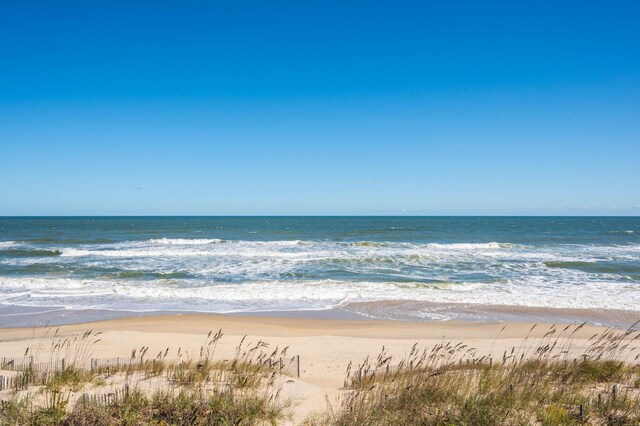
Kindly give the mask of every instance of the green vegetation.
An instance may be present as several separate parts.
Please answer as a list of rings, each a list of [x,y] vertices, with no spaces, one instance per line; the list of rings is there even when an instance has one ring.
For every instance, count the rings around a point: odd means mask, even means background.
[[[370,374],[363,380],[354,380],[344,404],[338,412],[315,421],[320,424],[343,425],[365,424],[370,425],[523,425],[538,424],[549,425],[592,424],[640,424],[640,391],[634,382],[640,373],[638,368],[625,367],[617,371],[615,382],[599,380],[601,370],[609,371],[610,363],[606,361],[568,362],[549,361],[537,363],[523,363],[491,365],[485,362],[466,365],[450,364],[435,368],[426,367],[408,368],[394,373]]]
[[[375,360],[367,360],[356,368],[349,367],[345,387],[347,395],[338,411],[308,420],[313,424],[340,425],[569,425],[640,425],[640,367],[637,363],[638,356],[630,344],[639,339],[640,334],[631,329],[624,333],[609,331],[591,337],[589,347],[579,355],[571,347],[574,334],[581,326],[560,331],[554,327],[535,345],[523,345],[503,354],[497,362],[487,357],[475,357],[475,349],[462,344],[442,343],[432,348],[421,350],[415,345],[409,356],[394,366],[384,350]]]
[[[574,348],[575,334],[583,326],[559,328],[552,326],[542,338],[534,342],[527,338],[517,347],[503,353],[498,359],[477,355],[477,350],[462,343],[444,342],[428,348],[421,348],[416,344],[407,356],[396,363],[384,348],[377,357],[348,367],[344,384],[342,404],[335,410],[306,419],[309,425],[605,425],[640,425],[640,356],[633,344],[640,339],[640,334],[633,329],[623,332],[608,330],[590,337],[588,348],[579,351]],[[232,361],[213,361],[213,350],[222,333],[208,334],[197,359],[181,358],[171,362],[166,359],[168,350],[160,353],[152,360],[145,360],[147,348],[132,351],[130,362],[118,363],[118,368],[85,370],[75,364],[46,375],[47,380],[39,384],[38,394],[15,395],[0,404],[0,425],[15,425],[227,425],[278,424],[287,420],[289,403],[281,400],[274,380],[278,373],[277,360],[282,360],[288,349],[263,352],[269,346],[263,342],[251,344],[240,343]],[[86,394],[79,398],[71,398],[71,393],[89,383],[106,387],[113,376],[124,380],[125,386],[109,393]],[[166,385],[154,388],[129,387],[130,380],[152,378]],[[42,373],[27,369],[24,373],[36,380]]]
[[[127,425],[250,425],[258,423],[275,424],[285,416],[286,403],[277,404],[265,396],[257,394],[235,395],[231,392],[214,392],[203,394],[195,390],[182,390],[178,392],[157,391],[149,395],[143,392],[136,390],[122,398],[105,404],[91,400],[80,400],[71,412],[67,412],[64,402],[44,407],[33,407],[29,400],[12,400],[5,404],[0,412],[0,423],[4,425],[90,425],[94,426]]]
[[[89,332],[78,338],[57,340],[51,344],[51,351],[46,362],[35,362],[30,353],[38,353],[42,347],[41,342],[36,349],[28,348],[22,360],[11,360],[17,374],[11,399],[0,400],[0,425],[89,425],[93,426],[110,425],[230,425],[275,424],[286,417],[289,405],[287,401],[282,401],[274,384],[287,349],[265,352],[269,345],[263,342],[248,344],[243,337],[232,360],[214,362],[213,357],[216,345],[222,336],[222,331],[208,333],[196,359],[186,356],[178,349],[177,360],[167,361],[168,348],[152,359],[147,358],[148,347],[132,349],[130,359],[118,359],[104,367],[90,360],[88,350],[96,341]],[[157,378],[159,386],[149,391],[129,384]],[[86,386],[95,392],[71,396]],[[122,385],[114,387],[108,383],[117,378]],[[77,348],[81,355],[73,353],[69,348]],[[84,363],[92,368],[80,367]]]
[[[54,372],[46,383],[46,387],[50,390],[55,391],[59,391],[65,388],[67,388],[73,391],[78,391],[84,383],[90,382],[94,380],[94,374],[90,371],[78,368],[79,367],[70,367],[63,370]]]

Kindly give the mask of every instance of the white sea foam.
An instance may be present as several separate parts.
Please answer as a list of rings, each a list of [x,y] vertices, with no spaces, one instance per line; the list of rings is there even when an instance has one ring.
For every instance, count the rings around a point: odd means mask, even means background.
[[[497,249],[510,248],[515,246],[513,244],[507,243],[490,242],[488,243],[457,243],[445,244],[433,243],[422,245],[424,246],[442,249],[449,250],[474,250]]]
[[[193,245],[210,244],[221,243],[225,240],[217,239],[176,239],[162,238],[160,239],[154,239],[148,240],[147,239],[148,243],[160,245]]]
[[[221,311],[260,310],[267,308],[276,309],[323,309],[350,302],[389,300],[412,300],[432,302],[570,308],[600,308],[638,310],[640,306],[640,293],[633,287],[614,282],[592,282],[587,285],[571,284],[549,289],[547,282],[533,280],[526,286],[513,282],[488,284],[478,283],[468,283],[433,285],[418,283],[374,282],[349,282],[332,280],[312,281],[271,281],[236,283],[212,283],[195,286],[168,285],[157,282],[132,282],[122,281],[112,282],[66,279],[39,279],[5,278],[0,280],[0,289],[3,295],[14,303],[39,306],[60,305],[76,308],[113,308],[153,310],[164,309],[191,310],[195,306],[198,310]],[[603,299],[602,294],[609,295]]]
[[[492,242],[482,243],[422,244],[405,242],[265,241],[202,239],[153,239],[108,244],[91,244],[50,248],[61,250],[61,256],[12,258],[0,259],[0,266],[15,268],[52,265],[64,271],[87,270],[93,272],[85,278],[33,276],[29,277],[0,276],[0,303],[17,303],[38,306],[64,306],[72,308],[100,308],[134,310],[193,310],[219,312],[274,309],[320,309],[356,301],[399,300],[572,308],[608,308],[640,310],[640,287],[632,269],[622,273],[584,271],[580,267],[548,266],[547,261],[592,264],[604,262],[625,262],[632,268],[640,263],[640,245],[566,245],[538,246]],[[170,278],[145,278],[144,273],[157,274],[183,273],[186,277]],[[142,272],[142,278],[121,279],[114,272]],[[0,248],[18,243],[8,241],[0,243]]]
[[[39,263],[64,262],[92,267],[115,267],[126,270],[136,270],[160,273],[182,272],[214,278],[235,276],[238,280],[258,278],[262,276],[276,277],[286,274],[313,276],[327,268],[341,269],[348,273],[365,274],[376,274],[383,270],[390,274],[415,279],[452,276],[457,273],[486,273],[499,277],[519,274],[525,277],[533,273],[549,276],[551,280],[573,272],[561,269],[549,270],[543,262],[560,260],[569,261],[595,262],[605,260],[638,261],[640,254],[632,245],[623,248],[611,247],[568,246],[550,249],[494,243],[480,244],[431,244],[387,243],[380,245],[311,241],[306,242],[292,241],[259,242],[251,241],[229,241],[222,244],[212,243],[182,244],[158,244],[148,241],[62,249],[60,258],[6,260],[6,262]],[[590,278],[582,275],[580,279]]]
[[[0,241],[0,250],[17,246],[20,244],[14,241]]]
[[[450,255],[457,252],[469,255],[490,256],[498,254],[503,250],[511,249],[512,245],[499,243],[467,244],[420,244],[402,243],[375,245],[316,241],[312,242],[294,241],[230,241],[214,240],[199,240],[152,240],[115,245],[91,246],[80,248],[63,248],[61,255],[67,257],[91,256],[98,257],[120,257],[124,258],[141,257],[161,257],[165,256],[180,257],[215,256],[299,258],[304,260],[340,258],[354,258],[378,256],[385,257],[397,255],[408,256],[432,256],[440,254]]]

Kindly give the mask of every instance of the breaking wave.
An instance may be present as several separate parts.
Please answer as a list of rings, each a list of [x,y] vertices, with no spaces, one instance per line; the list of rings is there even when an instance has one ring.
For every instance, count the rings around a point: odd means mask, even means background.
[[[285,240],[262,241],[202,238],[158,238],[107,243],[62,245],[8,241],[0,243],[0,303],[40,306],[55,306],[128,310],[165,310],[221,312],[263,310],[324,309],[355,301],[410,300],[449,303],[490,304],[584,308],[608,308],[640,310],[640,245],[634,244],[620,246],[584,244],[543,246],[499,242],[463,243],[425,243],[385,241]]]

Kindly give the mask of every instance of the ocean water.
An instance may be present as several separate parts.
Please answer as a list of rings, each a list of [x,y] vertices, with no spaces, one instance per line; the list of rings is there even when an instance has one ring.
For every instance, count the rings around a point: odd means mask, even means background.
[[[67,218],[0,218],[0,304],[8,312],[17,307],[59,307],[73,310],[96,309],[133,312],[164,311],[232,312],[322,310],[360,301],[404,300],[443,303],[571,308],[598,308],[640,311],[640,218],[566,217],[98,217]]]

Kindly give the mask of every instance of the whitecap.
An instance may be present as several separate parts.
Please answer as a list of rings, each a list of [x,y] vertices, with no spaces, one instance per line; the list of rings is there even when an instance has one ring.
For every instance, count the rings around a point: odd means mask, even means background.
[[[0,250],[7,248],[9,248],[14,247],[19,245],[20,244],[14,241],[0,241]]]

